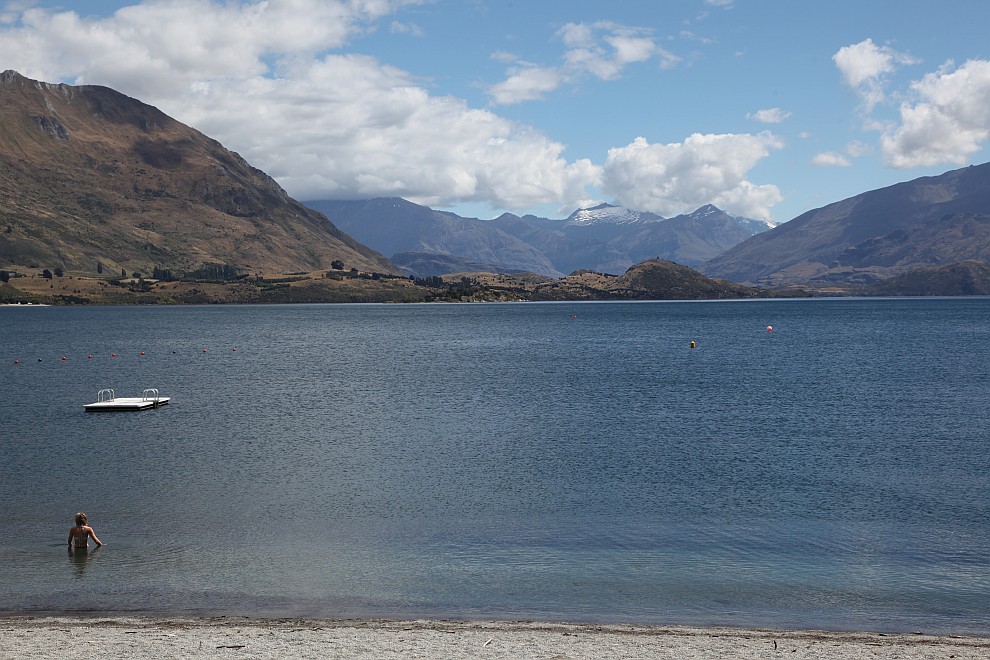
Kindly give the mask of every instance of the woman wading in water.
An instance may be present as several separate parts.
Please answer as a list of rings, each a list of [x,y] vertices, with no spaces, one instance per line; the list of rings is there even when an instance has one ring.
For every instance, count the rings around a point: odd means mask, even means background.
[[[88,516],[84,513],[80,512],[75,515],[75,521],[76,525],[69,530],[68,544],[70,548],[79,549],[85,549],[89,547],[88,540],[91,537],[98,547],[104,545],[96,535],[93,529],[88,524]]]

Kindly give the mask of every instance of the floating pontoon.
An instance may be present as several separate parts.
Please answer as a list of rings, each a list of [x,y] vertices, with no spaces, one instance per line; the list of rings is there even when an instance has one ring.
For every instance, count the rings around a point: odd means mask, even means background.
[[[168,404],[170,397],[160,396],[158,389],[154,388],[144,389],[141,397],[127,397],[117,398],[113,389],[103,389],[98,392],[98,400],[94,403],[84,405],[84,409],[88,412],[109,411],[123,411],[142,410],[159,407]]]

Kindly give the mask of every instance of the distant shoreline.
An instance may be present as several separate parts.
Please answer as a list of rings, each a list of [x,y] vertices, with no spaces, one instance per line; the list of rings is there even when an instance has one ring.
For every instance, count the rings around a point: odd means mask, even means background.
[[[699,659],[704,658],[769,658],[845,660],[946,657],[965,660],[990,657],[990,637],[943,636],[857,632],[796,631],[668,626],[608,625],[531,622],[348,619],[270,619],[243,617],[104,616],[93,614],[82,616],[0,616],[0,642],[11,657],[47,657],[51,656],[155,658],[162,657],[214,657],[220,652],[236,651],[239,657],[318,657],[343,658],[430,657],[485,658],[584,658],[599,657]]]

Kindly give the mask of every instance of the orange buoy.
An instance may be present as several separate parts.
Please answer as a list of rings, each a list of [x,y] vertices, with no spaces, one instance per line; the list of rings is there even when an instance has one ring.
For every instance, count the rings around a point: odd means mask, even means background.
[[[768,325],[766,329],[768,333],[773,331],[773,327]]]
[[[145,354],[144,350],[143,352],[142,350],[140,353],[141,356],[144,356]]]

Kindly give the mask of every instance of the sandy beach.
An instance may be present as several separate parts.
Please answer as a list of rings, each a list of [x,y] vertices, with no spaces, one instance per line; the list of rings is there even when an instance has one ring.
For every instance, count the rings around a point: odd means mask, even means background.
[[[677,658],[681,659],[756,658],[861,660],[882,658],[915,659],[942,658],[973,659],[990,657],[990,638],[897,634],[607,625],[584,625],[526,622],[487,622],[346,620],[154,617],[13,616],[0,618],[0,648],[5,658],[147,658],[170,657],[197,658],[524,658],[561,660],[584,658]]]

